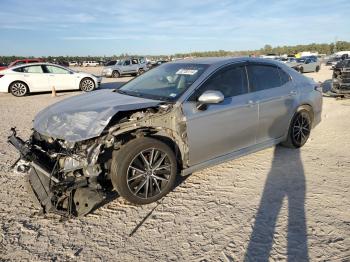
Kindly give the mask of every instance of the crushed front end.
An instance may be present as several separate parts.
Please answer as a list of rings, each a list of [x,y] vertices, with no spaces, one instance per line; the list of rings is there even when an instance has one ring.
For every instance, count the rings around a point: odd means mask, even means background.
[[[106,165],[110,159],[108,147],[111,147],[114,143],[105,136],[74,143],[66,142],[65,141],[44,136],[35,131],[27,142],[17,136],[15,128],[12,132],[7,141],[11,144],[19,151],[21,163],[18,169],[29,174],[29,182],[32,189],[40,204],[45,212],[52,212],[67,216],[81,216],[88,213],[104,201],[111,191],[112,187],[106,171]]]

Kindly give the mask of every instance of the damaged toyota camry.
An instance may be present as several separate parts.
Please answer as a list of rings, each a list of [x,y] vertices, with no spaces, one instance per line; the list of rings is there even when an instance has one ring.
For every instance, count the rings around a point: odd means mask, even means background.
[[[110,192],[116,192],[130,203],[137,204],[146,204],[156,201],[166,195],[173,187],[177,175],[187,175],[204,168],[281,143],[286,146],[296,148],[303,146],[309,137],[311,129],[321,121],[322,97],[319,86],[313,81],[284,65],[275,61],[252,58],[208,58],[204,59],[183,60],[164,64],[130,81],[118,89],[97,91],[72,97],[52,105],[38,113],[34,120],[32,135],[27,142],[18,137],[14,128],[8,140],[20,153],[19,169],[29,174],[29,184],[44,211],[77,216],[85,215],[102,202]]]

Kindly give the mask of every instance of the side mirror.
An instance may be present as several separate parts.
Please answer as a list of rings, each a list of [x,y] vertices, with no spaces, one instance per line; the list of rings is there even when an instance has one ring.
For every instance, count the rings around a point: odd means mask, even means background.
[[[216,104],[221,103],[224,99],[224,95],[219,91],[207,90],[209,91],[205,91],[198,99],[198,102],[197,109],[202,110],[206,108],[206,105],[211,104]]]

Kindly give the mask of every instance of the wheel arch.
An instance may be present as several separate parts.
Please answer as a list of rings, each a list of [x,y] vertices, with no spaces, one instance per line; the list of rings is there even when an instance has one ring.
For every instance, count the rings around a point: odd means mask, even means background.
[[[123,141],[123,145],[124,144],[132,140],[142,136],[151,138],[156,139],[160,141],[169,146],[172,151],[174,152],[178,165],[178,171],[182,171],[180,170],[184,168],[183,162],[184,164],[184,153],[180,148],[179,144],[175,136],[172,136],[168,131],[163,129],[161,130],[156,129],[158,128],[153,127],[149,127],[145,128],[137,128],[121,133],[116,136],[115,137],[117,141]]]
[[[85,79],[89,79],[93,81],[95,85],[95,89],[96,88],[98,84],[95,80],[94,78],[93,80],[93,78],[89,76],[85,76],[80,80],[79,85],[79,90],[83,90],[81,88],[82,83]]]
[[[10,89],[11,85],[17,82],[19,82],[25,84],[28,90],[28,93],[30,93],[30,89],[28,83],[24,82],[26,81],[20,80],[16,80],[12,81],[8,86],[8,90],[7,88],[8,93],[10,93]]]
[[[288,127],[290,126],[292,121],[298,112],[303,109],[307,110],[310,114],[311,119],[312,123],[314,119],[314,114],[313,107],[308,103],[302,103],[301,105],[297,106],[291,118],[290,118]]]

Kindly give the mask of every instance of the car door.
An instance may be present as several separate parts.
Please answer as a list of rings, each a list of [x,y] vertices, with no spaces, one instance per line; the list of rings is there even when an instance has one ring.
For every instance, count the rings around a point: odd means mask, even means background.
[[[38,92],[45,91],[49,90],[49,84],[47,75],[45,74],[43,69],[41,65],[34,65],[30,66],[26,66],[22,68],[23,76],[24,80],[28,85],[31,93],[32,92]]]
[[[45,71],[48,76],[49,76],[49,80],[50,90],[53,86],[57,90],[67,90],[78,89],[79,87],[79,78],[77,75],[66,69],[58,66],[50,65],[45,65]]]
[[[259,109],[259,122],[257,134],[257,144],[283,137],[286,134],[294,107],[298,91],[291,78],[284,70],[274,65],[259,63],[250,63],[248,66],[248,74],[250,90],[255,93]]]
[[[123,62],[123,66],[121,67],[122,73],[123,74],[127,74],[132,72],[132,69],[131,60],[126,60]]]
[[[138,59],[132,59],[131,62],[131,69],[133,73],[137,73],[139,69],[140,65],[139,64]]]
[[[257,106],[254,102],[253,94],[248,93],[248,86],[247,82],[246,69],[244,64],[229,65],[219,70],[204,82],[201,86],[188,100],[183,103],[183,110],[186,118],[189,149],[189,164],[193,165],[201,163],[243,148],[251,146],[255,144],[256,134],[256,130],[258,123],[258,115]],[[197,109],[198,102],[198,97],[207,90],[214,90],[219,91],[224,95],[224,99],[221,103],[208,105],[202,110]]]

